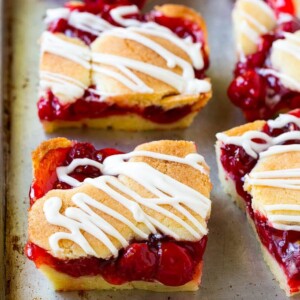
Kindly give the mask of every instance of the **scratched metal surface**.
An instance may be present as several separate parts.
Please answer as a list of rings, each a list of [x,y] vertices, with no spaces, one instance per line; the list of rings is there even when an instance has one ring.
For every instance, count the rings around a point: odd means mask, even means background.
[[[172,2],[188,5],[202,12],[207,22],[211,51],[211,65],[209,73],[212,79],[214,94],[212,101],[198,116],[192,127],[186,130],[163,132],[129,133],[91,130],[66,130],[45,136],[37,117],[36,102],[37,97],[39,48],[37,41],[43,28],[42,19],[46,8],[58,6],[64,1],[14,0],[11,4],[11,20],[12,54],[11,75],[12,89],[10,94],[11,108],[11,151],[8,184],[6,235],[7,289],[7,299],[17,300],[22,299],[118,299],[130,298],[134,300],[149,299],[200,299],[285,299],[285,295],[279,287],[263,261],[258,245],[245,217],[229,200],[221,189],[218,179],[214,151],[215,133],[244,122],[241,115],[227,100],[226,91],[234,61],[234,50],[232,37],[230,12],[232,8],[233,0],[192,0],[188,1],[180,0]],[[31,166],[30,153],[41,141],[55,136],[64,136],[79,140],[92,142],[98,147],[116,147],[124,151],[130,150],[140,143],[160,139],[183,139],[196,141],[199,151],[203,154],[211,168],[211,174],[214,187],[212,194],[213,209],[209,226],[210,230],[208,246],[204,258],[204,265],[202,285],[200,291],[196,293],[155,294],[141,291],[54,293],[48,282],[22,254],[26,241],[28,198],[28,190],[31,180]],[[151,1],[146,9],[166,1]]]

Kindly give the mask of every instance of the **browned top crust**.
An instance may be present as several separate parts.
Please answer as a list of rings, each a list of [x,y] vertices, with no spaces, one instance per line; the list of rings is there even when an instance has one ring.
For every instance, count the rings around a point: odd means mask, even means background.
[[[299,58],[296,54],[297,48],[299,55],[300,43],[300,29],[294,33],[287,33],[285,39],[278,40],[273,43],[271,55],[270,59],[273,67],[277,70],[282,74],[281,81],[284,86],[293,90],[297,89],[298,91],[300,84],[300,62]],[[293,80],[298,83],[298,87],[293,84]],[[294,52],[290,52],[291,49]]]
[[[82,192],[120,213],[131,221],[136,226],[146,232],[149,232],[143,223],[138,223],[133,217],[130,211],[125,209],[122,205],[107,194],[87,183],[83,183],[80,187],[68,190],[52,190],[43,197],[34,203],[29,212],[28,224],[29,240],[48,251],[53,255],[63,259],[83,257],[87,255],[78,245],[68,240],[64,240],[60,241],[60,246],[64,250],[58,254],[51,252],[48,239],[54,232],[68,232],[67,228],[49,224],[44,215],[43,208],[45,201],[51,197],[59,197],[62,201],[62,207],[60,212],[62,213],[69,207],[77,207],[70,199],[75,193]],[[202,193],[202,194],[208,198],[212,187],[209,176],[187,165],[179,163],[144,157],[137,157],[130,160],[140,161],[150,165],[157,170]],[[134,151],[143,150],[183,157],[190,153],[196,153],[195,143],[183,141],[173,141],[163,140],[144,144],[137,147]],[[194,236],[177,222],[147,207],[141,206],[144,211],[175,232],[187,240],[195,240]],[[132,230],[123,223],[99,210],[93,208],[93,211],[115,227],[128,241],[138,238]],[[82,233],[100,258],[107,258],[111,256],[111,252],[97,239],[88,233],[84,232]],[[117,177],[123,184],[142,196],[148,198],[153,197],[153,194],[128,177],[122,176]],[[42,159],[42,154],[47,152],[45,149],[61,148],[59,144],[60,139],[45,142],[35,153],[34,158]],[[161,206],[172,212],[185,221],[191,226],[196,229],[194,224],[183,215],[171,206],[166,204]],[[207,221],[197,215],[187,207],[184,207],[204,226]],[[122,247],[119,241],[112,237],[109,237],[118,250]],[[209,171],[207,165],[203,164],[204,168]],[[67,144],[67,140],[61,139],[62,142]],[[42,233],[40,228],[43,228]]]
[[[258,211],[264,215],[267,215],[264,207],[265,205],[282,204],[300,204],[300,190],[274,187],[252,185],[246,182],[245,188],[252,196],[252,205],[253,209]],[[250,174],[254,172],[259,172],[277,170],[295,169],[300,168],[300,152],[298,151],[292,152],[280,153],[262,158],[259,159],[255,167]],[[279,210],[275,213],[280,214],[287,214],[288,212]],[[293,211],[292,214],[297,214],[297,211]]]
[[[252,130],[255,131],[261,131],[266,123],[266,121],[259,120],[254,122],[249,123],[239,126],[233,128],[223,132],[225,134],[228,136],[240,136],[244,134],[244,133]]]
[[[42,160],[50,150],[53,150],[59,148],[67,148],[72,146],[73,142],[67,139],[62,137],[57,137],[59,138],[55,138],[42,142],[33,152],[32,150],[32,155],[33,171],[35,171],[39,166]]]
[[[155,6],[155,10],[156,10],[163,13],[163,15],[170,17],[181,18],[186,19],[199,25],[199,26],[203,31],[206,46],[205,50],[208,54],[209,51],[207,33],[206,23],[200,13],[188,7],[183,5],[169,4],[165,4],[161,6]]]
[[[233,18],[233,22],[237,47],[240,52],[245,55],[248,55],[256,52],[257,49],[259,36],[263,34],[272,30],[276,25],[276,20],[275,15],[269,7],[269,13],[267,13],[268,5],[263,1],[257,1],[237,0],[232,14]],[[257,37],[257,40],[254,38]]]
[[[193,111],[197,111],[207,103],[212,95],[211,91],[206,93],[186,95],[181,94],[174,88],[161,81],[141,72],[133,71],[146,85],[153,89],[153,93],[137,93],[131,90],[119,81],[107,75],[91,70],[86,69],[79,64],[64,57],[59,56],[49,52],[45,52],[41,57],[40,70],[58,74],[73,79],[87,87],[97,85],[106,93],[115,95],[113,96],[107,96],[105,101],[123,106],[136,106],[144,107],[152,105],[158,105],[165,109],[170,109],[186,105],[193,105]],[[90,46],[92,53],[101,53],[117,55],[149,63],[162,68],[169,69],[164,59],[154,51],[133,40],[124,39],[114,36],[106,36],[104,35],[97,38]],[[206,43],[206,52],[208,53],[206,26],[202,17],[196,11],[181,5],[168,4],[155,7],[155,10],[162,12],[166,16],[183,18],[194,22],[200,26],[203,30]],[[190,60],[186,53],[176,45],[166,39],[148,35],[147,37],[158,43],[176,55],[189,62]],[[62,34],[57,34],[56,36],[71,43],[78,44],[82,43],[79,39],[66,37]],[[180,74],[183,72],[179,66],[171,70],[176,73]],[[63,99],[68,96],[54,93],[59,99]],[[121,71],[112,67],[104,66],[120,74]],[[95,62],[91,61],[91,65],[96,64]],[[77,99],[72,99],[69,101],[74,101]]]

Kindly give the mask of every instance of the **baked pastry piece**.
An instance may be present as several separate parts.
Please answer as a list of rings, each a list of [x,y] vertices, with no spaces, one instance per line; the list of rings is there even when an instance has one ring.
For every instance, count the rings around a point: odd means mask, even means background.
[[[189,126],[200,109],[205,106],[211,96],[211,85],[205,73],[209,63],[207,39],[205,23],[199,14],[185,6],[168,4],[158,7],[143,16],[136,5],[128,5],[128,1],[118,1],[117,4],[81,2],[72,1],[67,3],[65,8],[51,9],[47,11],[46,21],[48,28],[41,37],[40,83],[40,97],[38,103],[38,113],[45,130],[50,132],[60,127],[80,127],[111,128],[125,130],[141,130],[183,128]]]
[[[281,114],[277,119],[269,121],[258,121],[240,126],[216,135],[218,139],[216,149],[220,180],[225,190],[241,208],[245,209],[259,240],[265,260],[287,295],[293,295],[300,292],[300,250],[299,246],[300,236],[300,138],[300,108],[287,114]]]
[[[72,141],[62,138],[56,138],[43,143],[32,153],[34,176],[30,194],[31,202],[28,219],[29,240],[26,249],[26,254],[49,279],[56,290],[125,289],[137,288],[158,291],[191,291],[199,289],[202,271],[202,259],[207,240],[207,222],[210,215],[211,202],[208,198],[212,187],[209,177],[209,169],[202,156],[196,153],[195,143],[183,141],[158,141],[140,145],[132,152],[125,154],[113,149],[96,150],[91,144]]]
[[[300,107],[300,61],[299,57],[300,49],[300,1],[294,0],[277,1],[275,0],[264,1],[260,0],[238,0],[235,5],[233,12],[233,21],[238,54],[238,60],[234,72],[234,78],[228,89],[228,95],[233,104],[241,108],[247,120],[251,121],[259,119],[268,119],[274,117],[279,113],[288,111]]]

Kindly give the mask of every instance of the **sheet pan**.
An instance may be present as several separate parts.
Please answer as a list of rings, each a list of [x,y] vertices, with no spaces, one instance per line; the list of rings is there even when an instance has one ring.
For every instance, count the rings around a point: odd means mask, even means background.
[[[4,104],[6,95],[4,91],[7,81],[4,80],[4,72],[5,66],[4,61],[4,57],[6,54],[6,48],[1,46],[0,51],[0,77],[1,81],[0,88],[0,299],[4,299],[5,295],[5,274],[4,251],[5,229],[5,194],[4,190],[5,182],[5,169],[4,165],[5,155],[6,151],[4,146],[6,137],[5,132],[3,117],[4,117]],[[0,41],[1,45],[4,45],[4,39],[5,41],[4,32],[4,20],[0,25]],[[3,1],[0,1],[0,20],[3,20]]]
[[[215,133],[244,122],[240,113],[228,102],[226,91],[235,59],[230,16],[233,0],[175,0],[171,2],[186,4],[202,12],[207,22],[211,52],[211,65],[209,73],[212,79],[214,90],[213,99],[199,115],[191,128],[184,130],[161,132],[127,133],[114,131],[84,130],[64,130],[48,135],[44,134],[37,117],[36,101],[37,97],[39,49],[37,42],[43,28],[42,21],[46,8],[60,6],[65,1],[43,0],[10,0],[10,36],[12,51],[12,62],[9,66],[11,73],[11,87],[9,103],[11,108],[10,153],[7,191],[6,226],[6,298],[14,300],[25,299],[112,299],[119,300],[129,298],[133,300],[148,299],[158,300],[163,299],[183,300],[188,299],[285,299],[284,293],[279,287],[263,261],[259,247],[243,213],[234,206],[223,192],[218,181],[214,151]],[[28,191],[31,181],[31,151],[43,140],[58,136],[64,136],[82,141],[90,141],[98,147],[115,147],[125,151],[131,151],[137,144],[158,139],[180,139],[193,140],[197,143],[199,151],[203,154],[211,168],[211,174],[214,187],[212,194],[213,209],[209,227],[210,228],[208,246],[205,254],[202,286],[198,293],[187,293],[159,294],[140,291],[104,292],[85,292],[55,293],[46,279],[35,269],[34,264],[26,259],[23,252],[27,237],[27,227]],[[160,4],[167,1],[149,1],[146,10],[155,4]],[[4,228],[0,223],[0,245]],[[3,276],[3,264],[0,260],[0,276]],[[0,206],[0,221],[3,212]]]

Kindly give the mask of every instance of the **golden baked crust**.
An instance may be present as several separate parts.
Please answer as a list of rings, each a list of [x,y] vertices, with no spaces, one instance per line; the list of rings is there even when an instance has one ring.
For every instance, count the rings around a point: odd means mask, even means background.
[[[86,194],[123,215],[137,227],[141,229],[146,233],[150,233],[145,225],[136,221],[129,210],[124,209],[123,205],[116,201],[110,196],[104,192],[85,182],[77,188],[66,190],[51,190],[43,197],[34,203],[29,212],[28,224],[29,240],[35,244],[48,251],[54,256],[62,258],[75,258],[88,256],[77,244],[69,240],[60,240],[60,247],[64,250],[59,253],[53,253],[49,245],[49,237],[56,232],[68,232],[68,230],[62,227],[49,224],[43,212],[43,207],[46,200],[52,197],[59,197],[62,201],[61,214],[65,211],[67,207],[76,206],[71,199],[74,194],[81,192]],[[211,188],[211,184],[208,175],[204,174],[188,165],[143,157],[130,159],[141,161],[153,166],[157,170],[185,184],[198,191],[208,198]],[[196,153],[195,145],[191,142],[179,141],[160,141],[141,145],[135,150],[144,150],[182,157],[190,153]],[[141,206],[146,213],[170,228],[180,236],[183,236],[185,240],[194,241],[195,237],[188,231],[178,223],[162,214],[147,207]],[[123,223],[99,210],[93,209],[96,213],[117,229],[127,241],[139,238],[135,233]],[[107,258],[111,257],[111,252],[97,239],[88,233],[82,232],[85,238],[100,258]],[[124,176],[117,177],[123,184],[144,197],[148,198],[153,197],[153,194],[146,190],[134,181]],[[160,205],[172,212],[191,226],[192,228],[197,229],[193,223],[182,214],[169,205]],[[206,226],[206,220],[196,214],[187,207],[184,207],[204,226]],[[112,237],[109,238],[117,249],[121,249],[122,247],[119,241]],[[59,140],[55,140],[48,148],[59,147]],[[38,149],[35,157],[42,159],[39,152],[43,150]],[[204,168],[209,171],[207,165],[203,164]],[[47,148],[44,143],[43,149]],[[39,229],[43,227],[43,232]]]
[[[188,104],[191,105],[197,103],[202,107],[206,104],[211,97],[211,92],[191,95],[187,95],[179,94],[176,89],[161,81],[144,73],[138,71],[130,70],[137,76],[148,86],[153,89],[153,93],[135,93],[125,86],[119,81],[109,76],[92,71],[92,78],[93,84],[100,85],[104,92],[109,94],[113,93],[118,95],[105,98],[107,102],[116,103],[121,106],[136,105],[143,107],[151,105],[158,105],[165,109],[170,109]],[[92,53],[98,53],[116,55],[151,64],[155,66],[170,70],[175,73],[181,74],[182,70],[178,66],[171,69],[167,66],[167,62],[159,55],[154,51],[138,42],[131,40],[109,35],[109,36],[104,35],[96,39],[91,46]],[[187,7],[180,5],[166,4],[166,5],[155,7],[155,10],[162,12],[165,16],[187,19],[197,24],[203,29],[205,38],[207,40],[207,35],[205,23],[201,16],[193,10]],[[171,42],[163,38],[149,35],[144,35],[148,38],[162,46],[169,51],[182,59],[191,63],[191,61],[187,54],[180,48]],[[122,75],[121,71],[113,67],[109,67],[104,64],[97,64],[94,62],[97,66],[103,66]],[[208,48],[204,51],[208,51]]]
[[[97,86],[101,86],[101,90],[106,94],[118,94],[115,96],[110,96],[106,98],[105,102],[116,103],[121,106],[132,106],[137,105],[143,107],[154,105],[158,105],[165,109],[169,109],[186,105],[191,105],[199,101],[206,104],[211,96],[211,92],[191,95],[179,94],[175,88],[157,79],[139,71],[131,70],[134,74],[153,90],[153,93],[138,93],[134,92],[117,80],[109,76],[93,71],[92,76],[93,84]],[[104,35],[96,39],[91,45],[92,53],[97,53],[115,55],[124,57],[156,66],[164,69],[168,69],[174,73],[181,74],[182,70],[178,66],[172,69],[167,66],[167,62],[158,54],[149,48],[135,41],[117,37]],[[145,35],[149,38],[184,60],[191,62],[190,59],[184,51],[174,44],[162,38]],[[98,67],[105,66],[105,68],[122,75],[122,72],[116,68],[94,62]]]
[[[209,101],[212,95],[211,91],[204,93],[187,95],[179,94],[177,90],[161,81],[143,73],[136,71],[132,71],[146,84],[155,91],[152,93],[139,93],[133,92],[121,83],[113,78],[109,76],[85,69],[80,65],[66,58],[46,52],[42,55],[41,59],[40,70],[60,74],[79,81],[87,87],[92,85],[101,86],[101,91],[106,93],[115,94],[117,96],[110,96],[105,99],[106,102],[115,103],[121,106],[137,106],[144,107],[152,105],[156,105],[161,107],[166,110],[187,105],[193,105],[193,111],[197,111]],[[85,47],[95,53],[113,54],[145,62],[168,69],[165,60],[155,52],[139,43],[131,40],[118,38],[119,37],[103,35],[98,38],[91,44],[90,49],[87,45]],[[154,8],[167,16],[174,17],[185,18],[199,25],[203,30],[206,41],[207,43],[207,35],[205,23],[201,16],[193,10],[181,5],[168,4]],[[190,63],[189,58],[185,52],[177,46],[165,39],[159,37],[147,36],[167,49]],[[77,39],[70,38],[62,34],[56,34],[56,36],[71,43],[82,45],[83,42]],[[68,96],[54,93],[59,99],[63,100]],[[176,73],[181,74],[182,70],[178,67],[171,70]],[[120,71],[112,67],[104,66],[118,73],[120,73]],[[159,126],[149,126],[149,129],[160,129]],[[54,127],[60,127],[59,124],[65,122],[53,121],[57,123]],[[75,122],[69,122],[70,126],[76,125]],[[208,47],[206,42],[206,51],[208,54]],[[96,63],[91,61],[91,66]]]
[[[266,123],[266,121],[262,121],[261,120],[257,121],[249,123],[239,126],[235,127],[224,132],[222,132],[228,136],[240,136],[244,134],[244,133],[252,130],[254,131],[258,131],[262,130],[262,129]]]
[[[300,61],[296,54],[295,50],[300,48],[300,29],[294,33],[286,33],[286,38],[278,40],[273,43],[272,50],[270,58],[272,66],[282,74],[281,81],[283,85],[293,90],[298,88],[292,83],[290,79],[291,79],[298,83],[298,86],[300,86]],[[295,48],[294,52],[292,53],[289,51],[293,49],[291,48]],[[284,76],[288,76],[288,81]]]
[[[256,52],[258,39],[260,35],[270,31],[275,27],[276,23],[275,16],[270,7],[263,1],[257,0],[253,1],[245,0],[238,0],[235,5],[232,16],[233,16],[233,22],[236,42],[238,49],[241,54],[248,55]],[[265,12],[269,10],[269,13]]]
[[[258,211],[264,215],[267,215],[264,207],[265,205],[284,204],[300,204],[300,190],[280,188],[264,186],[260,186],[252,185],[246,182],[245,189],[251,194],[252,198],[252,205],[253,209]],[[259,172],[277,170],[293,169],[300,168],[300,152],[296,151],[292,152],[281,153],[265,157],[259,159],[255,167],[249,175],[251,177],[252,172]],[[300,214],[299,212],[295,211],[290,212],[288,211],[280,211],[280,210],[275,212],[278,214]],[[286,224],[294,224],[291,222],[286,222]]]
[[[296,16],[299,17],[300,17],[300,0],[293,0],[294,5],[296,13]]]
[[[90,70],[84,67],[73,60],[61,56],[47,51],[43,51],[40,58],[40,71],[42,76],[43,72],[48,72],[64,76],[66,76],[79,82],[84,86],[89,87],[91,84]],[[85,49],[89,49],[87,45],[78,38],[72,38],[60,33],[52,34],[56,37],[71,44],[77,45],[82,47]],[[52,88],[53,93],[61,100],[71,100],[63,93],[56,93],[52,86],[50,84],[49,88]],[[43,50],[44,38],[42,35],[41,46]],[[77,99],[71,99],[73,102]],[[81,95],[83,95],[84,89]]]
[[[155,10],[160,12],[164,15],[168,17],[170,17],[186,19],[197,24],[202,29],[206,46],[205,50],[208,54],[209,53],[209,49],[206,24],[200,13],[188,7],[183,5],[169,4],[165,4],[161,6],[155,6]]]
[[[54,138],[47,141],[42,142],[32,153],[32,157],[33,171],[37,170],[45,157],[51,150],[54,150],[60,148],[67,148],[72,146],[73,142],[65,138],[59,137],[58,138]]]
[[[59,128],[66,128],[70,127],[85,128],[85,127],[101,129],[113,129],[130,131],[153,130],[166,130],[184,128],[188,127],[192,122],[197,113],[198,112],[193,112],[177,121],[172,123],[164,124],[159,124],[143,118],[136,114],[131,114],[112,116],[107,117],[103,118],[85,119],[78,121],[62,121],[58,120],[52,121],[42,121],[44,129],[47,133],[51,133]]]

